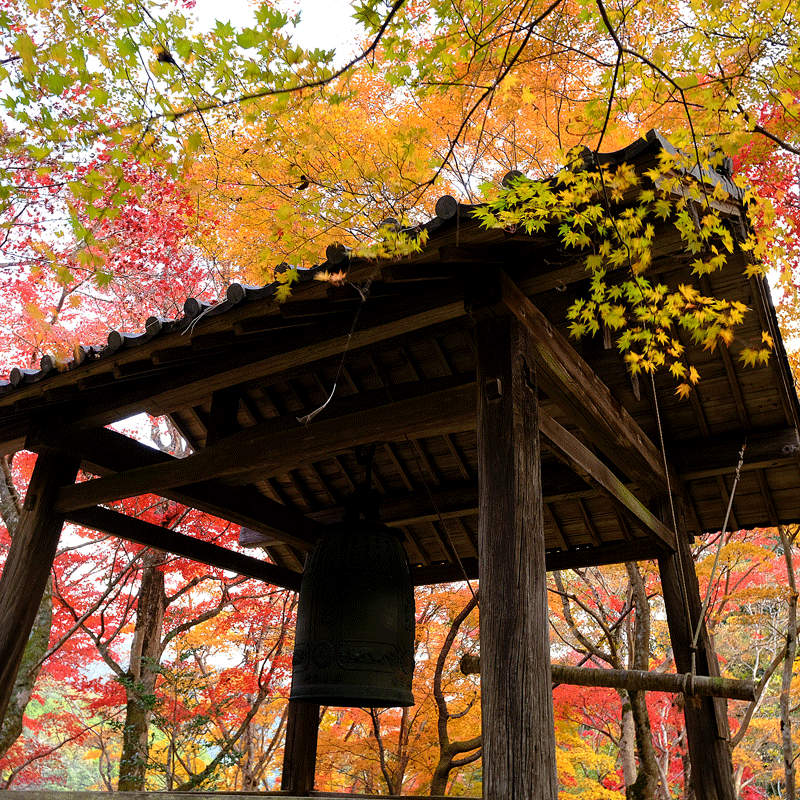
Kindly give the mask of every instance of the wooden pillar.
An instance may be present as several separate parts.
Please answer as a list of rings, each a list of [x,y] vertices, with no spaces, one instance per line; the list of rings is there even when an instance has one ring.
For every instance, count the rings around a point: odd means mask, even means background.
[[[281,791],[288,791],[291,795],[304,796],[313,789],[315,776],[316,754],[320,715],[320,705],[311,703],[289,701],[281,787]]]
[[[684,711],[693,788],[697,800],[736,800],[730,751],[726,701],[720,697],[686,697]],[[692,671],[692,640],[702,607],[698,581],[686,531],[679,521],[679,529],[676,533],[678,551],[658,558],[665,607],[677,672],[688,673]],[[696,652],[696,674],[715,677],[719,676],[718,660],[703,622]]]
[[[477,328],[478,389],[479,533],[480,624],[483,762],[483,797],[492,800],[554,800],[557,796],[554,720],[550,674],[549,635],[537,401],[533,355],[529,335],[514,316],[481,320]]]
[[[80,464],[79,459],[46,449],[38,456],[26,496],[18,528],[13,538],[0,581],[0,721],[4,719],[15,680],[52,567],[64,519],[62,515],[54,514],[52,508],[55,492],[60,486],[73,483]]]

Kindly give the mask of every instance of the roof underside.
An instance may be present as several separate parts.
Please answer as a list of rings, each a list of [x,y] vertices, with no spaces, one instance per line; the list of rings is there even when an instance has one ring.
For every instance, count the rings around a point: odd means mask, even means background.
[[[247,505],[257,493],[316,523],[340,520],[346,499],[365,475],[357,446],[376,443],[372,468],[373,486],[380,495],[382,520],[404,529],[409,559],[430,579],[457,577],[456,556],[470,566],[477,555],[477,472],[474,321],[465,309],[464,294],[479,294],[483,276],[502,269],[562,335],[567,337],[566,310],[589,287],[579,254],[562,251],[551,233],[534,236],[480,228],[465,206],[442,203],[442,215],[428,223],[430,239],[422,252],[388,264],[353,261],[343,287],[304,279],[286,304],[273,302],[274,287],[232,287],[225,302],[207,309],[196,302],[187,303],[187,317],[171,321],[150,321],[142,335],[112,334],[108,345],[68,371],[15,372],[0,396],[0,429],[5,453],[21,447],[32,426],[92,430],[141,411],[171,418],[196,453],[216,447],[235,467],[216,470],[216,489]],[[688,400],[678,399],[671,375],[631,376],[609,335],[570,344],[659,450],[663,439],[667,459],[685,486],[688,530],[696,534],[721,529],[742,444],[748,445],[728,528],[739,529],[800,521],[800,473],[797,398],[782,345],[765,366],[743,367],[732,349],[703,350],[683,337],[688,360],[702,376]],[[645,534],[628,523],[608,496],[544,448],[542,473],[546,544],[551,568],[593,563],[592,553],[611,552],[593,561],[634,559]],[[751,310],[736,336],[743,342],[760,342],[762,330],[780,339],[765,280],[744,277],[744,255],[734,254],[724,271],[697,279],[677,238],[664,226],[650,278],[672,288],[692,282],[704,293],[742,302]],[[312,536],[285,534],[254,507],[241,541],[266,547],[273,562],[297,572]],[[592,450],[585,431],[540,388],[540,408]],[[615,472],[646,504],[650,487],[636,486],[617,464]],[[247,452],[249,442],[259,442],[249,469],[235,453]],[[644,168],[658,142],[636,155]],[[141,466],[132,462],[95,471],[105,473]],[[297,420],[325,406],[306,426]],[[731,203],[729,216],[740,224],[738,208]],[[98,462],[86,451],[86,468]]]

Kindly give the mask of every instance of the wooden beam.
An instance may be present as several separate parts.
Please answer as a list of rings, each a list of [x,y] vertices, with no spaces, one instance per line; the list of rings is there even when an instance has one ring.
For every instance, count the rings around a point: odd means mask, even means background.
[[[240,386],[233,386],[229,388],[216,390],[212,395],[210,412],[207,427],[206,446],[209,446],[239,430],[237,419],[241,394]]]
[[[657,542],[661,546],[672,551],[676,549],[674,533],[664,525],[633,495],[616,475],[579,441],[548,415],[540,412],[540,433],[549,449],[560,459],[564,461],[588,483],[602,490],[629,521]]]
[[[28,488],[18,527],[14,533],[0,582],[0,722],[4,718],[16,677],[52,567],[63,523],[63,516],[53,511],[54,494],[57,487],[74,480],[79,467],[79,459],[53,451],[46,451],[38,456]]]
[[[580,357],[574,349],[530,301],[505,273],[501,272],[498,277],[499,304],[509,310],[531,334],[539,384],[564,413],[580,427],[589,440],[602,452],[626,475],[644,491],[662,494],[667,492],[667,479],[661,454],[625,409],[613,396],[608,388]]]
[[[741,471],[745,471],[797,464],[800,457],[800,434],[796,428],[780,428],[766,431],[742,431],[734,436],[728,435],[706,439],[697,439],[673,444],[673,450],[670,454],[670,461],[684,481],[735,473],[740,451],[746,439],[745,456]]]
[[[196,483],[199,477],[208,480],[237,476],[239,480],[265,478],[284,473],[303,464],[321,460],[361,444],[391,440],[398,430],[406,431],[410,438],[437,435],[444,432],[460,432],[474,426],[474,384],[470,381],[461,384],[458,378],[449,382],[452,388],[394,401],[391,406],[391,414],[386,413],[387,397],[381,405],[348,415],[346,422],[335,416],[335,411],[304,426],[297,424],[290,430],[276,431],[274,425],[266,423],[243,430],[214,446],[180,459],[138,468],[60,489],[56,507],[64,512],[148,493],[164,494],[167,490]],[[416,391],[425,390],[423,384]]]
[[[634,561],[655,560],[664,552],[663,548],[650,538],[608,542],[598,546],[569,550],[553,551],[546,553],[546,568],[548,572],[557,570],[586,568],[592,566],[600,566],[624,563],[628,561]]]
[[[606,543],[596,547],[586,547],[578,549],[547,552],[545,556],[546,571],[573,569],[624,563],[628,561],[656,560],[665,551],[648,538],[629,540]],[[411,567],[412,583],[417,586],[463,581],[465,572],[468,580],[479,578],[477,558],[461,558],[461,564],[449,562],[424,566]]]
[[[552,692],[550,681],[550,651],[537,404],[533,339],[513,316],[479,322],[476,333],[478,364],[478,448],[480,499],[479,522],[479,574],[481,586],[480,638],[485,667],[482,677],[483,796],[495,800],[556,800],[557,786]]]
[[[209,565],[295,591],[299,591],[301,574],[193,537],[102,507],[96,507],[71,511],[65,515],[69,522],[100,531],[142,545],[159,549]]]
[[[206,481],[175,490],[166,490],[163,496],[175,501],[259,532],[305,552],[309,551],[324,529],[322,525],[299,512],[265,496],[252,487],[235,487],[212,481]],[[34,452],[50,445],[81,457],[83,468],[94,474],[105,475],[148,466],[178,462],[177,458],[110,429],[105,428],[77,431],[60,427],[56,429],[38,429],[29,436],[26,447]]]

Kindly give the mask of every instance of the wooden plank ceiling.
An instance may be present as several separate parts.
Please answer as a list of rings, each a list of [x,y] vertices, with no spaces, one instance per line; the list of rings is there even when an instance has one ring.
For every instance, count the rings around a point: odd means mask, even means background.
[[[566,309],[588,289],[580,256],[562,250],[551,233],[534,236],[480,228],[467,207],[443,197],[427,227],[430,239],[422,252],[387,264],[348,259],[341,249],[329,248],[327,262],[307,272],[287,303],[274,302],[274,287],[231,287],[224,301],[212,306],[190,299],[180,320],[149,320],[141,333],[113,332],[104,348],[86,348],[84,361],[61,373],[45,360],[38,371],[15,370],[0,391],[0,437],[4,452],[53,446],[79,453],[85,469],[101,477],[60,491],[57,506],[71,518],[114,527],[113,518],[90,509],[121,498],[151,491],[242,524],[242,543],[264,547],[288,586],[324,525],[342,518],[344,503],[365,474],[359,447],[375,444],[372,474],[384,521],[402,528],[418,583],[475,575],[478,497],[475,423],[476,406],[474,320],[482,314],[517,313],[541,344],[537,365],[544,450],[543,487],[549,568],[560,568],[651,557],[670,544],[672,532],[651,515],[650,501],[669,486],[684,494],[686,527],[696,534],[721,528],[741,447],[747,441],[746,457],[733,504],[731,528],[750,528],[800,520],[800,451],[798,402],[765,281],[744,276],[744,257],[736,253],[724,271],[701,279],[702,292],[741,301],[752,310],[736,334],[741,342],[760,341],[764,329],[779,343],[768,364],[744,369],[731,350],[703,351],[686,340],[687,357],[702,377],[688,401],[677,398],[671,376],[632,378],[608,335],[578,342],[566,339]],[[195,451],[186,459],[174,459],[102,427],[140,411],[170,417]],[[671,287],[695,281],[688,257],[665,226],[650,277]],[[664,143],[653,137],[624,156],[643,166]],[[339,287],[313,280],[317,271],[349,267],[347,282]],[[731,224],[742,224],[737,206],[730,204]],[[299,421],[322,408],[306,425]]]

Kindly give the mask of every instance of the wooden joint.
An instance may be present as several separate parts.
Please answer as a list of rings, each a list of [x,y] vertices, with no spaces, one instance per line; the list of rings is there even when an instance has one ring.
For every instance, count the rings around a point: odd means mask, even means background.
[[[207,427],[206,446],[210,446],[226,438],[239,430],[237,419],[241,393],[238,386],[220,389],[212,393],[211,409]]]
[[[503,393],[502,386],[502,381],[498,378],[487,380],[484,386],[484,391],[487,401],[492,402],[501,399]]]
[[[537,387],[535,367],[531,367],[527,359],[523,358],[522,370],[523,376],[523,380],[527,388],[535,393],[537,392]]]
[[[464,278],[464,310],[470,318],[477,322],[497,317],[507,316],[512,312],[504,302],[500,277],[502,271],[498,268],[483,270],[479,273],[475,270],[468,270]]]

